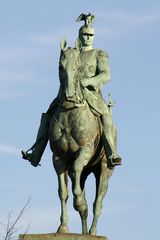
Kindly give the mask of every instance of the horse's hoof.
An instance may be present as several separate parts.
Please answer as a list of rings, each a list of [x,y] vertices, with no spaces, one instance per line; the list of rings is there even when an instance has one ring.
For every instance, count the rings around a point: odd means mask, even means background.
[[[88,232],[87,228],[82,230],[82,234],[88,234]]]
[[[69,230],[67,225],[60,225],[57,231],[57,233],[69,233]]]
[[[90,235],[95,235],[96,237],[97,231],[96,233],[96,229],[90,229],[89,232]]]

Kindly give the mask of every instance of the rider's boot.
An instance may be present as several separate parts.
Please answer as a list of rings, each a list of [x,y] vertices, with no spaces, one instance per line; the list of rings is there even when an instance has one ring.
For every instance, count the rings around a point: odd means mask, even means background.
[[[34,145],[29,149],[26,151],[21,150],[22,156],[22,158],[28,160],[32,165],[36,167],[38,166],[42,156],[47,144],[48,140],[48,134],[50,122],[50,116],[48,114],[44,113],[42,115],[40,124],[38,132],[36,141]]]
[[[103,132],[102,139],[105,150],[109,163],[110,166],[113,167],[117,165],[121,165],[122,164],[122,160],[120,156],[118,155],[116,150],[117,146],[117,140],[116,131],[112,124],[109,124],[107,119],[105,118],[104,117],[102,121],[103,127]]]

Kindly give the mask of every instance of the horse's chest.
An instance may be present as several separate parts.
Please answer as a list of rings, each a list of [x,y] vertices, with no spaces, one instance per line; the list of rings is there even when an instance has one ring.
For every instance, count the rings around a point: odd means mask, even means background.
[[[53,124],[52,128],[51,126],[52,136],[51,138],[52,144],[50,145],[54,145],[54,149],[56,149],[58,153],[59,152],[67,154],[69,153],[73,153],[77,152],[78,149],[82,147],[92,145],[94,146],[94,139],[96,138],[97,132],[97,121],[95,121],[95,118],[89,109],[84,108],[77,109],[79,108],[76,108],[71,111],[62,112],[56,116],[55,116]]]
[[[73,129],[70,125],[66,118],[62,120],[62,119],[58,121],[59,120],[55,120],[53,127],[53,139],[55,148],[59,150],[58,151],[65,153],[70,152],[76,152],[78,149],[78,145],[76,141],[75,142],[75,137],[73,133]]]

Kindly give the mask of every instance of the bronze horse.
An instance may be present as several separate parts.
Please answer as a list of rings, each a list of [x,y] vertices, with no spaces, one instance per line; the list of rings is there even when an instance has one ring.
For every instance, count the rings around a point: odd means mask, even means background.
[[[113,168],[107,168],[107,162],[106,155],[103,147],[101,138],[102,134],[102,128],[98,117],[94,115],[85,99],[84,100],[82,88],[80,83],[81,71],[80,52],[75,48],[66,48],[66,41],[61,41],[61,54],[59,64],[59,74],[61,86],[60,85],[61,99],[58,108],[52,118],[49,132],[50,146],[53,153],[53,164],[58,177],[59,189],[59,196],[61,203],[61,212],[60,225],[57,231],[59,233],[68,233],[68,227],[67,205],[68,193],[68,175],[72,181],[73,201],[74,208],[79,212],[82,223],[82,233],[88,233],[87,222],[88,211],[85,196],[85,182],[89,174],[93,173],[96,179],[96,194],[93,206],[93,220],[89,232],[89,233],[96,236],[96,229],[97,223],[102,207],[102,201],[107,191],[109,178],[113,172]]]

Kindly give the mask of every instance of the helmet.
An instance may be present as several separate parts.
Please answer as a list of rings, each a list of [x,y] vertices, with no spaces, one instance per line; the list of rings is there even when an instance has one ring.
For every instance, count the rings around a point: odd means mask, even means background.
[[[90,25],[86,25],[82,26],[79,30],[79,36],[82,34],[90,34],[94,35],[95,33],[95,32],[94,28]]]
[[[91,25],[92,22],[95,21],[95,16],[90,13],[87,15],[88,14],[84,14],[82,13],[77,19],[76,21],[78,22],[83,20],[85,22],[83,26],[79,29],[79,36],[82,34],[90,34],[94,35],[95,31],[93,27]]]

